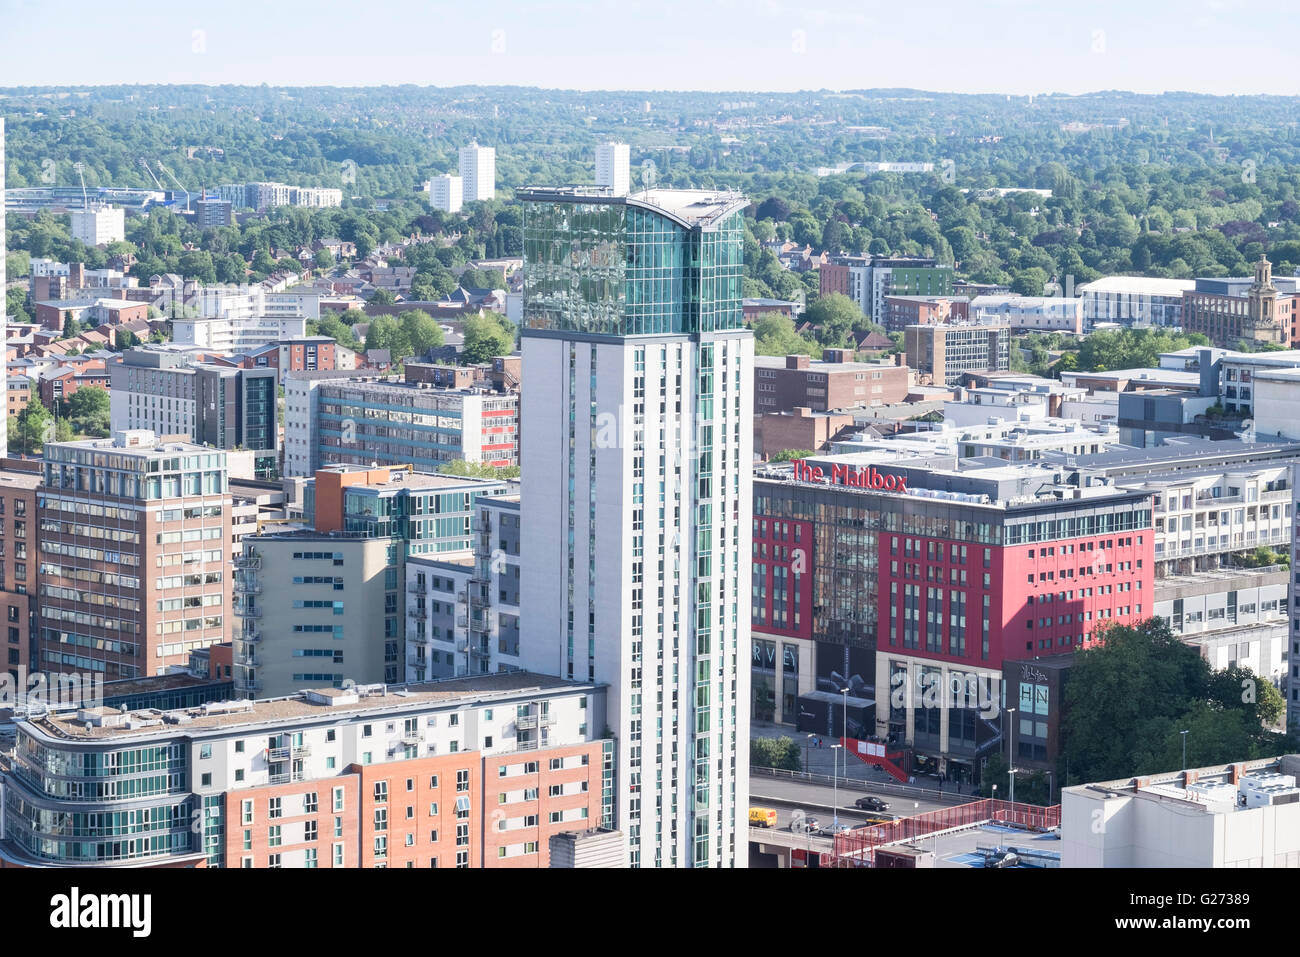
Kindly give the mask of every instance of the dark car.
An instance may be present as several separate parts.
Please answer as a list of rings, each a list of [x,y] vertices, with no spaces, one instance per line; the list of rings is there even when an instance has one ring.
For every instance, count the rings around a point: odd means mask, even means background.
[[[855,807],[862,810],[881,812],[889,810],[890,805],[879,798],[873,796],[861,797],[855,801]]]

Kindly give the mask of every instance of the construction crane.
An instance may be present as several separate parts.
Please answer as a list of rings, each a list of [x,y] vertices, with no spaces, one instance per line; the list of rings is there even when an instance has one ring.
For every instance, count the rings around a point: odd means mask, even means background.
[[[78,173],[83,193],[83,209],[89,210],[88,196],[86,186],[84,179],[84,165],[81,161],[74,162],[74,170]]]
[[[159,160],[157,164],[161,171],[165,173],[181,190],[185,191],[187,199],[186,210],[188,213],[190,210],[190,191],[180,183],[173,173]]]
[[[139,158],[138,161],[155,184],[160,191],[164,191],[164,187],[153,172],[147,161],[143,158]]]

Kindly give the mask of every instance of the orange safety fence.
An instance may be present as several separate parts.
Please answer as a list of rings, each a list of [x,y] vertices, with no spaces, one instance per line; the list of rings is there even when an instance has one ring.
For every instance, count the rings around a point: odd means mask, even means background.
[[[989,823],[1042,831],[1060,826],[1060,804],[1048,807],[991,799],[983,799],[967,804],[939,809],[885,823],[857,828],[835,836],[835,858],[839,866],[871,866],[876,848],[882,845],[922,838],[937,832]]]

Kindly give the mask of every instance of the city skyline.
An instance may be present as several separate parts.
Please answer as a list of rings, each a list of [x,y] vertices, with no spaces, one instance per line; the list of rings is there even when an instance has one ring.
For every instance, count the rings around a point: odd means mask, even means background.
[[[385,21],[403,24],[371,49],[349,50],[346,72],[319,54],[320,45],[338,42],[335,26],[298,1],[270,8],[238,2],[209,18],[200,12],[181,20],[155,0],[137,4],[134,13],[98,24],[93,33],[73,31],[60,39],[66,56],[44,57],[43,22],[31,0],[8,0],[0,6],[7,30],[0,85],[230,84],[288,86],[497,85],[588,90],[616,89],[718,92],[883,89],[1022,95],[1126,90],[1138,93],[1182,91],[1238,95],[1297,95],[1300,87],[1288,69],[1283,31],[1261,31],[1260,25],[1286,14],[1282,4],[1248,0],[1204,0],[1191,4],[1162,0],[1136,7],[1113,0],[1064,10],[1028,0],[987,0],[978,10],[948,2],[889,7],[831,0],[815,6],[776,1],[632,2],[619,7],[623,29],[638,38],[636,49],[608,42],[598,2],[562,0],[520,7],[501,1],[468,7],[400,1],[389,6]],[[1014,72],[984,68],[970,39],[991,28],[1015,55]],[[98,58],[102,45],[136,40],[141,23],[155,24],[150,58]],[[426,38],[451,19],[456,43],[430,61]],[[715,39],[725,32],[738,57],[714,56]],[[1234,63],[1231,72],[1204,70],[1205,59]],[[677,57],[694,64],[688,72],[664,70]],[[262,29],[246,32],[244,11],[262,21]],[[72,19],[95,8],[78,1],[67,12]],[[291,29],[295,43],[281,42]]]

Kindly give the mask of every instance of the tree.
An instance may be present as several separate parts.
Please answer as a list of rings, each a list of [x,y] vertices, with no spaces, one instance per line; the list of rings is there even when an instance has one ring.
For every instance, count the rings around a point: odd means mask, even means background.
[[[806,449],[780,450],[769,457],[769,463],[781,463],[806,458],[814,454],[814,450]]]
[[[396,302],[393,296],[388,290],[382,289],[376,289],[368,302],[373,305],[392,305]]]
[[[465,477],[482,478],[499,478],[503,479],[518,478],[520,474],[519,466],[508,466],[496,467],[482,463],[470,463],[465,460],[452,460],[439,467],[438,471],[443,474]]]
[[[833,293],[816,299],[806,310],[805,318],[817,327],[819,340],[826,347],[843,347],[849,343],[849,336],[853,329],[868,326],[866,318],[855,302],[847,296],[840,293]]]
[[[334,339],[338,345],[357,351],[360,351],[360,344],[351,326],[345,323],[338,315],[328,314],[316,324],[316,334],[328,336]]]
[[[75,436],[72,424],[68,418],[59,418],[55,420],[53,440],[57,442],[65,442],[73,440]]]
[[[755,321],[753,328],[755,336],[755,352],[760,355],[773,356],[798,355],[802,354],[811,355],[819,353],[817,345],[799,334],[792,320],[786,316],[773,313],[762,316]]]
[[[515,343],[515,328],[508,319],[495,313],[486,313],[465,319],[462,326],[463,342],[461,357],[466,364],[486,363],[496,356],[507,355],[513,352]]]
[[[335,260],[333,255],[329,249],[321,248],[314,253],[314,261],[315,267],[323,272],[331,268],[335,265]]]
[[[131,330],[125,329],[118,329],[115,333],[115,344],[118,351],[133,348],[140,345],[140,339]]]
[[[1104,643],[1078,651],[1066,688],[1062,722],[1064,762],[1069,772],[1069,784],[1127,777],[1166,770],[1181,764],[1182,731],[1187,729],[1188,764],[1197,766],[1252,759],[1292,749],[1295,744],[1266,728],[1281,716],[1283,705],[1275,688],[1246,669],[1235,668],[1213,673],[1198,651],[1175,637],[1162,619],[1154,618],[1136,624],[1098,629],[1093,635]]]
[[[81,325],[75,317],[73,311],[69,310],[65,312],[65,318],[61,338],[65,339],[72,338],[80,334],[82,330]]]
[[[26,407],[16,416],[8,419],[8,441],[10,449],[24,455],[37,454],[43,450],[43,444],[54,437],[54,419],[48,409],[37,399],[32,399]]]
[[[751,738],[750,766],[765,767],[794,771],[802,770],[803,763],[799,745],[789,737],[774,738]]]
[[[110,399],[107,390],[98,387],[88,386],[76,390],[68,400],[66,406],[66,417],[80,433],[101,437],[109,435],[110,425]]]
[[[399,318],[413,355],[423,357],[430,349],[442,346],[445,341],[444,333],[440,325],[427,313],[422,310],[410,310],[400,314]]]
[[[1023,296],[1040,297],[1044,295],[1044,289],[1049,277],[1045,271],[1038,267],[1032,267],[1017,272],[1012,280],[1011,289],[1013,293]]]

